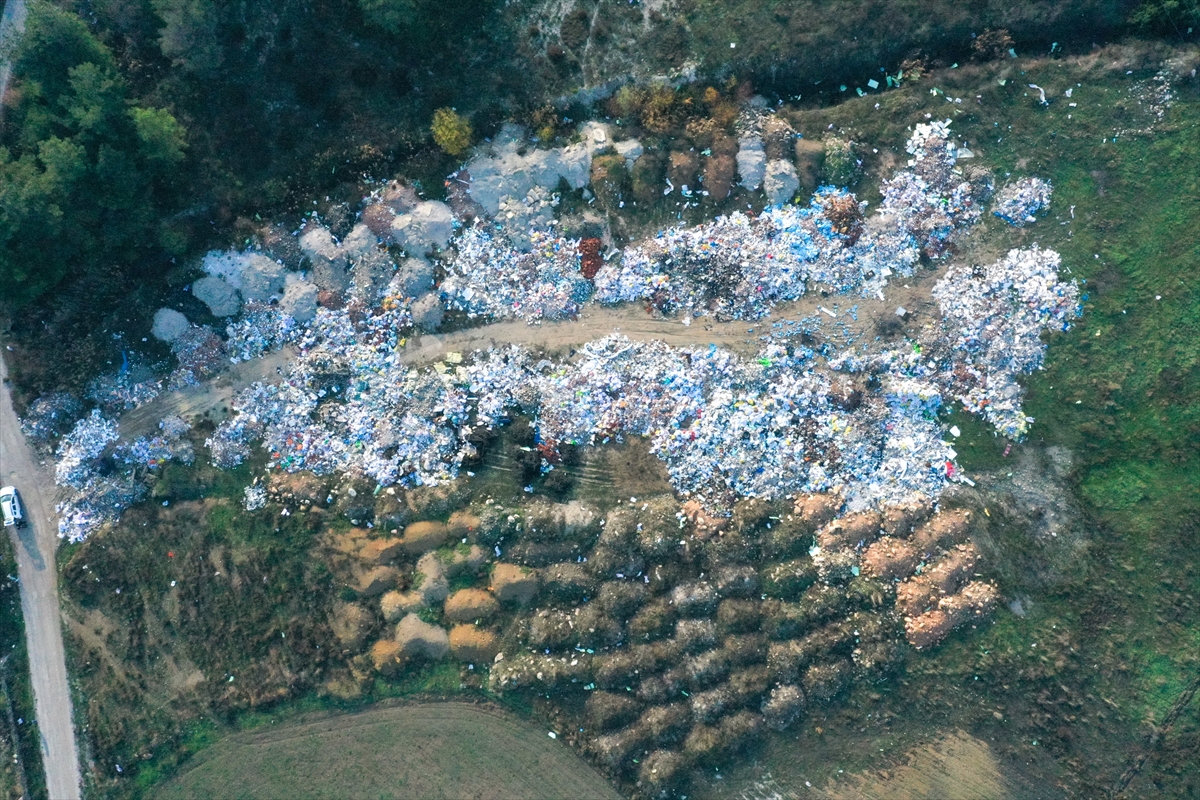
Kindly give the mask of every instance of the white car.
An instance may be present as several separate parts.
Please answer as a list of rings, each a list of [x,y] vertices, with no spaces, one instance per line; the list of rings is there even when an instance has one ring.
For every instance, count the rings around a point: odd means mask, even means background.
[[[13,486],[6,486],[0,489],[0,516],[2,516],[4,527],[20,526],[25,522],[18,492]]]

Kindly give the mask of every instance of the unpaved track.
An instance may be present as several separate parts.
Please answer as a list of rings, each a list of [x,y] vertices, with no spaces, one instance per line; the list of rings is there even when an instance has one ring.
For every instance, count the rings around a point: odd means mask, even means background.
[[[702,317],[685,326],[680,320],[650,316],[641,306],[630,304],[614,307],[589,304],[576,319],[530,325],[521,320],[508,320],[450,333],[413,337],[401,351],[401,361],[415,366],[435,362],[451,352],[465,352],[512,344],[537,347],[559,354],[615,332],[634,340],[659,341],[678,347],[716,345],[750,357],[764,344],[759,338],[770,332],[773,323],[820,316],[826,337],[839,341],[843,325],[853,335],[871,332],[877,318],[892,316],[900,305],[921,321],[935,308],[929,292],[938,275],[927,273],[904,284],[889,285],[885,301],[846,294],[822,297],[816,292],[798,301],[776,305],[771,316],[757,321],[720,322]],[[235,394],[255,382],[277,379],[296,353],[290,347],[264,357],[239,364],[208,383],[163,395],[121,417],[118,429],[125,440],[155,433],[158,421],[172,413],[191,419],[208,415],[220,420]],[[837,306],[836,319],[819,310],[823,307],[831,311]],[[856,306],[857,321],[848,311]]]
[[[11,79],[11,61],[7,58],[10,48],[15,46],[16,40],[23,31],[27,12],[25,0],[8,0],[4,4],[3,13],[0,17],[0,121],[2,121],[4,110],[6,106],[3,102]]]
[[[0,483],[16,485],[24,502],[29,524],[19,530],[9,529],[17,556],[22,607],[37,721],[42,740],[42,754],[49,797],[53,800],[73,800],[80,797],[80,771],[72,721],[72,708],[65,661],[55,556],[57,544],[57,518],[54,512],[54,480],[40,464],[23,436],[7,384],[7,368],[0,353]]]

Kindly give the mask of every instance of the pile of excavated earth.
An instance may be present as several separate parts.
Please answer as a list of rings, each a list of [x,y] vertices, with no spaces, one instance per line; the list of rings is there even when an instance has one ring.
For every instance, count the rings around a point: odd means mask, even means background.
[[[970,537],[976,521],[968,508],[935,507],[920,494],[877,511],[840,514],[841,498],[816,493],[781,502],[739,500],[730,517],[712,517],[695,501],[680,502],[672,496],[631,497],[604,515],[584,504],[537,501],[505,508],[489,499],[450,512],[466,498],[455,487],[373,493],[344,484],[332,492],[316,478],[276,474],[269,494],[285,508],[334,505],[364,526],[327,534],[325,546],[335,575],[358,595],[335,608],[330,622],[349,656],[358,653],[359,668],[391,675],[409,666],[451,659],[486,673],[488,685],[495,692],[531,691],[584,712],[571,722],[572,738],[617,778],[636,780],[653,795],[679,789],[690,767],[722,758],[769,729],[785,730],[863,680],[880,680],[900,664],[906,647],[930,648],[956,628],[983,618],[999,600],[994,585],[976,577],[980,556]]]

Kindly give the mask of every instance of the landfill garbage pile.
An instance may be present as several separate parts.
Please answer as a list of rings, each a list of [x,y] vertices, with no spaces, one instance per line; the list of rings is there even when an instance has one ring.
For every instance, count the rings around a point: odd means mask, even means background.
[[[649,438],[652,452],[664,461],[675,489],[719,513],[741,497],[778,498],[806,492],[836,492],[851,512],[896,502],[916,492],[936,499],[950,481],[964,480],[937,416],[944,401],[952,397],[1014,439],[1028,431],[1017,377],[1040,367],[1045,353],[1042,331],[1066,329],[1080,310],[1077,285],[1057,280],[1059,256],[1051,250],[1014,250],[997,264],[969,269],[953,267],[934,289],[943,320],[918,343],[871,352],[849,349],[820,365],[813,351],[771,340],[752,361],[718,348],[678,348],[611,335],[583,346],[572,362],[537,361],[519,346],[477,353],[466,362],[456,353],[429,369],[414,369],[402,362],[398,345],[408,317],[403,300],[386,299],[376,315],[323,308],[303,327],[275,306],[249,307],[257,326],[244,319],[229,328],[241,351],[255,353],[286,339],[300,351],[288,376],[278,384],[257,383],[233,398],[231,415],[205,442],[214,465],[229,469],[245,461],[257,440],[269,454],[269,469],[361,475],[385,487],[435,485],[453,479],[476,452],[471,440],[474,427],[494,428],[516,411],[533,417],[540,448],[549,457],[562,444],[591,445],[629,434]],[[186,457],[165,442],[150,440],[120,451],[139,463]],[[63,445],[59,466],[68,472],[92,458]],[[99,422],[66,438],[108,444]],[[864,389],[834,391],[833,383],[848,379]]]
[[[289,316],[283,313],[276,307],[261,303],[248,303],[239,319],[227,326],[225,348],[231,362],[248,361],[279,349],[296,340],[302,334],[302,328]]]
[[[1031,421],[1020,408],[1024,391],[1015,378],[1041,368],[1047,346],[1040,336],[1045,331],[1065,331],[1082,312],[1077,281],[1060,281],[1057,273],[1062,259],[1056,251],[1035,248],[1011,250],[1001,261],[982,267],[952,266],[933,288],[933,297],[938,301],[943,320],[943,333],[953,357],[941,374],[953,376],[946,389],[968,410],[988,420],[1003,434],[1016,440],[1024,436]]]
[[[247,511],[254,511],[262,509],[266,506],[268,498],[265,486],[257,482],[246,487],[244,491],[243,506]]]
[[[113,457],[116,462],[133,467],[143,467],[153,470],[172,460],[185,464],[191,464],[194,460],[194,450],[190,442],[182,438],[192,427],[179,416],[171,416],[159,421],[159,434],[152,437],[140,437],[129,443],[119,443],[114,450]]]
[[[291,471],[309,470],[321,475],[345,471],[368,475],[384,486],[403,481],[425,484],[451,479],[469,451],[458,435],[466,416],[464,394],[434,370],[413,371],[400,362],[397,347],[406,312],[402,304],[385,302],[382,313],[354,321],[347,310],[320,309],[312,324],[293,340],[300,351],[287,379],[276,385],[254,384],[232,400],[233,416],[221,424],[206,442],[215,465],[224,468],[239,465],[249,454],[249,442],[261,438],[270,458],[269,466]]]
[[[244,461],[252,440],[261,439],[274,467],[324,475],[342,471],[369,477],[382,486],[436,484],[453,478],[475,451],[469,440],[473,425],[495,427],[516,410],[535,416],[538,440],[548,453],[563,444],[595,444],[623,434],[648,437],[681,493],[700,497],[719,510],[740,496],[779,497],[801,491],[839,490],[852,507],[872,505],[919,490],[937,495],[945,484],[951,451],[942,441],[936,415],[940,394],[928,387],[923,405],[889,402],[887,395],[869,397],[852,409],[839,407],[829,391],[829,382],[803,354],[792,358],[778,345],[752,363],[714,346],[694,351],[610,336],[584,346],[574,364],[535,363],[528,353],[516,347],[480,353],[466,366],[411,370],[387,349],[350,341],[350,322],[329,326],[326,336],[307,334],[289,378],[278,385],[255,384],[233,399],[233,415],[207,441],[214,465],[228,468]],[[337,384],[328,385],[329,361],[339,362]]]
[[[176,337],[171,343],[171,349],[179,364],[166,380],[167,389],[173,391],[186,386],[195,385],[219,372],[227,363],[227,358],[224,341],[209,328],[200,326],[191,326]]]
[[[895,217],[898,225],[913,237],[922,251],[932,258],[945,252],[955,231],[976,224],[982,215],[983,205],[993,189],[990,174],[978,173],[970,181],[956,167],[957,147],[952,140],[948,121],[916,125],[905,147],[911,157],[907,168],[881,186],[882,200],[879,215]]]
[[[85,392],[85,397],[94,402],[107,412],[114,413],[135,408],[152,400],[162,392],[163,381],[157,377],[149,366],[136,354],[131,358],[124,350],[122,354],[123,364],[117,372],[98,376],[90,382]]]
[[[1049,207],[1052,188],[1050,182],[1034,177],[1026,177],[1008,183],[996,193],[993,209],[993,214],[1011,225],[1019,228],[1036,221],[1036,214]]]
[[[40,445],[47,445],[69,429],[82,411],[82,405],[74,395],[66,392],[52,392],[38,397],[27,409],[25,414],[21,419],[22,432],[28,439]]]
[[[579,241],[554,236],[551,232],[534,230],[528,234],[530,250],[526,252],[514,245],[501,226],[480,222],[465,231],[455,242],[455,253],[446,261],[446,277],[439,290],[449,308],[465,311],[469,317],[522,318],[531,323],[543,319],[558,319],[575,316],[591,294],[591,284],[581,275]]]
[[[80,541],[106,522],[116,519],[124,508],[145,494],[139,485],[123,476],[102,476],[99,468],[101,457],[108,447],[119,438],[115,422],[105,418],[98,409],[77,422],[73,429],[61,439],[56,455],[57,460],[55,473],[56,483],[66,489],[69,496],[55,507],[59,517],[59,535],[71,541]]]
[[[77,421],[71,431],[63,437],[56,452],[55,478],[56,484],[78,489],[85,485],[91,476],[92,467],[108,446],[119,438],[116,423],[104,417],[99,409],[93,409],[89,415]]]
[[[913,157],[906,170],[884,183],[881,207],[863,223],[847,226],[846,202],[857,203],[849,193],[833,187],[821,187],[806,209],[788,205],[769,208],[753,219],[739,211],[699,226],[667,229],[645,244],[627,248],[621,259],[601,269],[596,278],[596,300],[605,303],[648,301],[665,313],[681,313],[696,316],[711,314],[722,318],[755,319],[766,315],[774,303],[796,299],[815,285],[840,293],[856,291],[866,296],[880,296],[891,274],[910,276],[922,251],[935,256],[945,251],[955,231],[977,223],[981,215],[981,198],[991,186],[986,175],[970,182],[955,169],[956,151],[946,123],[918,124],[906,147]]]
[[[159,423],[160,433],[153,437],[141,437],[130,443],[120,442],[116,422],[103,416],[99,409],[94,409],[89,415],[77,421],[72,430],[61,438],[56,453],[55,482],[65,490],[66,498],[55,507],[59,515],[59,536],[74,542],[80,541],[104,524],[116,521],[125,508],[146,496],[146,486],[137,473],[156,469],[171,459],[190,464],[195,459],[191,443],[182,438],[191,426],[177,416],[166,418]]]

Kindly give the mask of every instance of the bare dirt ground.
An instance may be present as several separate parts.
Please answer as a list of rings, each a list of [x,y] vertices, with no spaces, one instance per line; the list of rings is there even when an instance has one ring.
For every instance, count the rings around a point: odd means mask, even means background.
[[[829,800],[918,800],[922,798],[956,798],[960,800],[998,800],[1014,796],[1004,778],[994,755],[986,743],[961,731],[955,731],[935,741],[909,751],[901,763],[891,768],[853,775],[818,792],[814,796]]]
[[[26,442],[13,407],[7,381],[7,367],[0,357],[0,482],[17,486],[25,505],[28,525],[19,529],[9,529],[17,555],[23,614],[38,727],[42,737],[42,754],[49,798],[65,800],[80,797],[80,773],[72,720],[72,707],[65,662],[55,556],[57,544],[57,518],[54,512],[54,481],[38,461]]]
[[[200,754],[187,771],[161,787],[155,796],[164,799],[205,797],[288,798],[474,798],[489,800],[504,798],[618,798],[616,792],[564,742],[551,739],[545,730],[486,706],[448,702],[401,705],[305,720],[227,737]]]
[[[799,780],[792,776],[778,778],[767,773],[730,796],[739,800],[1001,800],[1039,797],[1036,788],[1026,785],[1014,785],[1005,775],[1001,764],[987,743],[960,730],[954,730],[934,740],[909,749],[898,759],[879,768],[837,776],[821,785]]]

